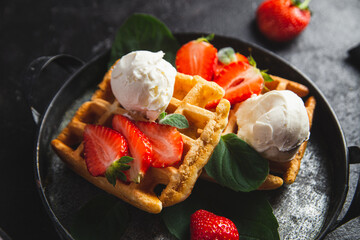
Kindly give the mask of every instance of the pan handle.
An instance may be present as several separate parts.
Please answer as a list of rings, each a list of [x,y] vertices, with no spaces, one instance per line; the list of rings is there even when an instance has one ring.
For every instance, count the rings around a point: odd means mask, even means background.
[[[73,56],[65,54],[59,54],[61,55],[49,56],[45,56],[39,57],[32,61],[29,65],[25,73],[22,86],[23,86],[23,92],[26,97],[29,106],[35,123],[38,124],[40,117],[45,109],[39,105],[48,104],[50,99],[42,99],[42,97],[33,92],[33,88],[36,83],[39,83],[42,72],[49,67],[51,63],[55,63],[63,69],[69,75],[73,73],[82,66],[85,65],[83,61]],[[54,81],[52,77],[48,81]]]
[[[340,220],[338,220],[332,229],[333,230],[351,220],[359,216],[360,216],[360,177],[359,175],[357,185],[352,201],[344,217]],[[360,163],[360,146],[350,146],[352,147],[348,147],[348,153],[349,163],[352,164]]]

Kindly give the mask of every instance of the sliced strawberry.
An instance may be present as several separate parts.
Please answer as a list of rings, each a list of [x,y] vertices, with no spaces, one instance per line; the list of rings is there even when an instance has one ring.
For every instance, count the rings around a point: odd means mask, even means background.
[[[176,58],[176,66],[178,72],[190,75],[198,75],[209,81],[212,80],[214,72],[217,62],[217,49],[211,44],[207,42],[205,38],[199,38],[198,40],[194,40],[187,43],[180,48],[177,53]]]
[[[84,156],[85,160],[89,173],[93,176],[104,176],[108,168],[117,160],[124,156],[128,156],[128,144],[125,138],[118,132],[109,128],[103,126],[93,125],[87,125],[85,128],[83,138],[84,136]]]
[[[218,61],[214,74],[214,78],[216,78],[218,76],[225,66],[226,66],[228,65],[224,64],[220,61]],[[235,53],[236,59],[235,63],[236,62],[240,62],[240,61],[244,62],[249,63],[248,58],[245,56],[239,53]]]
[[[144,122],[140,121],[135,123],[139,128],[149,139],[152,145],[153,149],[153,158],[152,167],[167,167],[177,163],[181,160],[183,149],[183,141],[181,135],[178,130],[174,127],[167,125],[159,124],[155,122]]]
[[[231,104],[233,104],[244,101],[250,97],[254,94],[260,94],[263,86],[264,80],[259,69],[256,68],[247,63],[243,62],[235,62],[226,66],[214,80],[218,84],[225,90],[225,94],[224,98],[230,101]],[[211,108],[216,107],[218,101],[214,101],[206,105],[207,108]]]
[[[152,148],[151,144],[149,140],[137,127],[131,120],[124,116],[120,115],[115,115],[113,118],[112,125],[114,129],[118,131],[124,135],[128,142],[131,155],[134,159],[133,161],[129,163],[131,167],[129,171],[129,176],[132,181],[139,183],[144,176],[150,165],[152,160]]]

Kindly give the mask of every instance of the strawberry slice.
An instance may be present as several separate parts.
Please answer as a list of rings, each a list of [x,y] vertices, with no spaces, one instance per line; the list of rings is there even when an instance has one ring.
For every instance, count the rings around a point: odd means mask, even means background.
[[[199,38],[199,39],[191,41],[183,45],[178,51],[176,57],[176,67],[178,72],[190,75],[198,75],[207,80],[212,80],[214,72],[217,62],[217,49],[213,45],[208,42],[208,38]]]
[[[229,65],[227,64],[225,64],[220,61],[218,61],[216,66],[214,74],[214,78],[216,78],[218,76],[225,66]],[[240,62],[240,61],[244,62],[249,63],[248,58],[245,56],[239,53],[235,53],[236,60],[233,62]]]
[[[238,62],[234,62],[224,67],[220,74],[213,80],[218,84],[225,90],[225,94],[224,98],[230,101],[232,105],[236,103],[241,102],[247,99],[252,95],[261,93],[264,81],[260,70],[243,61]],[[214,107],[218,104],[219,100],[208,103],[206,107],[210,109]]]
[[[93,176],[105,176],[107,169],[111,167],[116,161],[125,156],[129,156],[128,149],[128,144],[126,140],[123,135],[116,131],[112,129],[103,126],[95,125],[87,125],[85,128],[83,137],[84,139],[84,156],[85,160],[89,173]],[[122,168],[120,170],[124,169],[122,164]],[[122,172],[126,175],[124,171]]]
[[[149,167],[151,163],[153,154],[152,150],[152,146],[149,140],[138,128],[131,120],[124,116],[120,115],[116,115],[113,117],[112,124],[113,128],[123,134],[129,143],[129,147],[131,155],[134,159],[133,161],[129,163],[130,167],[129,174],[130,179],[134,182],[139,183],[144,176]]]
[[[181,135],[178,130],[174,127],[167,125],[159,124],[155,122],[146,122],[140,121],[135,123],[139,128],[149,139],[152,145],[153,149],[153,158],[152,167],[167,167],[173,165],[177,163],[181,160],[183,149],[183,141]]]

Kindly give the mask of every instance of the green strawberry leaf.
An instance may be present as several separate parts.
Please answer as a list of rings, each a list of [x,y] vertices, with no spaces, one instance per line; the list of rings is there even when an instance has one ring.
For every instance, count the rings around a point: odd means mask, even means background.
[[[270,82],[274,81],[268,73],[267,75],[267,71],[269,70],[265,69],[267,70],[261,70],[260,72],[265,82]],[[257,65],[255,60],[252,56],[251,54],[248,58],[249,62],[250,65],[256,68]]]
[[[252,55],[249,55],[248,58],[249,64],[254,67],[256,68],[256,62],[254,58],[253,59]]]
[[[116,239],[120,239],[127,227],[129,222],[129,216],[128,211],[122,201],[110,195],[102,195],[96,197],[88,202],[77,212],[75,214],[70,230],[71,234],[75,239],[80,240]]]
[[[268,74],[267,73],[268,70],[267,69],[265,70],[260,71],[261,74],[265,82],[271,82],[275,80]]]
[[[214,33],[210,34],[209,35],[205,37],[201,37],[195,40],[198,42],[208,42],[208,43],[213,40],[215,35],[214,34]]]
[[[130,52],[137,50],[148,50],[154,52],[162,50],[165,54],[164,59],[174,65],[175,61],[176,53],[179,47],[179,44],[165,24],[160,21],[156,18],[152,16],[144,14],[134,14],[128,18],[122,26],[118,30],[112,45],[110,60],[108,66],[111,67],[117,59]]]
[[[309,5],[311,1],[312,0],[291,0],[292,5],[297,6],[299,9],[304,10],[309,10]]]
[[[126,164],[134,160],[133,157],[128,156],[124,156],[120,158],[119,161],[120,163],[125,164]]]
[[[206,173],[220,184],[234,190],[234,191],[249,192],[257,189],[265,180],[269,172],[268,161],[260,156],[258,153],[245,142],[232,133],[222,136],[209,161],[205,166]]]
[[[160,114],[158,120],[159,118],[159,124],[161,124],[173,126],[179,129],[184,129],[189,127],[189,125],[188,121],[184,115],[180,114],[168,114],[168,115],[164,112]]]
[[[236,55],[234,49],[230,47],[225,47],[227,48],[223,48],[218,51],[218,58],[220,62],[226,65],[230,64],[231,63],[236,61],[237,60]]]
[[[105,173],[105,176],[108,181],[114,186],[116,185],[116,182],[117,178],[118,178],[125,182],[126,180],[127,182],[127,178],[123,171],[129,170],[130,168],[130,166],[126,163],[133,161],[133,158],[129,156],[124,156],[119,159],[113,162],[107,169]]]
[[[171,207],[165,208],[162,213],[162,217],[166,226],[171,234],[181,240],[190,239],[190,217],[196,210],[203,209],[212,212],[217,215],[226,217],[235,223],[239,233],[240,239],[255,240],[253,239],[279,240],[278,227],[278,222],[273,214],[272,209],[265,196],[262,192],[241,193],[237,193],[213,183],[199,180],[196,184],[190,197],[185,201]]]

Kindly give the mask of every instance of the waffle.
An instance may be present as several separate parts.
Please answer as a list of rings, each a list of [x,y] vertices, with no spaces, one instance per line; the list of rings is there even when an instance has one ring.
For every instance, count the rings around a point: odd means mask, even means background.
[[[270,190],[275,189],[281,187],[284,183],[288,184],[292,184],[295,180],[300,168],[300,164],[306,148],[307,141],[303,142],[295,156],[291,161],[282,163],[277,162],[269,161],[270,172],[264,182],[259,188],[259,190]],[[310,93],[307,87],[301,84],[280,77],[274,76],[270,76],[275,80],[271,82],[265,82],[265,88],[263,89],[263,93],[273,90],[290,90],[297,94],[300,97],[305,97]],[[223,133],[223,134],[232,133],[237,133],[238,126],[237,126],[235,114],[240,104],[235,104],[232,110],[230,111],[228,124]],[[305,105],[309,120],[310,126],[311,128],[313,116],[316,103],[315,98],[311,96],[306,100]],[[281,177],[271,174],[273,173],[282,175]]]
[[[174,93],[166,112],[183,114],[188,119],[190,127],[186,129],[180,130],[184,143],[184,149],[181,161],[178,165],[164,168],[151,168],[146,172],[145,176],[139,184],[134,183],[126,184],[117,180],[115,187],[109,183],[105,177],[94,177],[89,174],[83,156],[83,132],[86,124],[95,124],[107,126],[111,126],[112,117],[116,114],[128,113],[120,105],[113,95],[110,84],[112,68],[105,74],[103,81],[98,86],[90,101],[86,102],[79,108],[71,121],[51,143],[55,151],[66,164],[75,172],[96,186],[147,212],[154,213],[159,213],[163,207],[171,206],[184,200],[189,196],[204,166],[208,161],[220,138],[222,132],[227,124],[230,104],[227,100],[223,99],[224,90],[216,84],[205,80],[198,76],[190,76],[178,73],[175,82]],[[217,99],[222,99],[215,110],[211,111],[204,109],[207,103]]]

